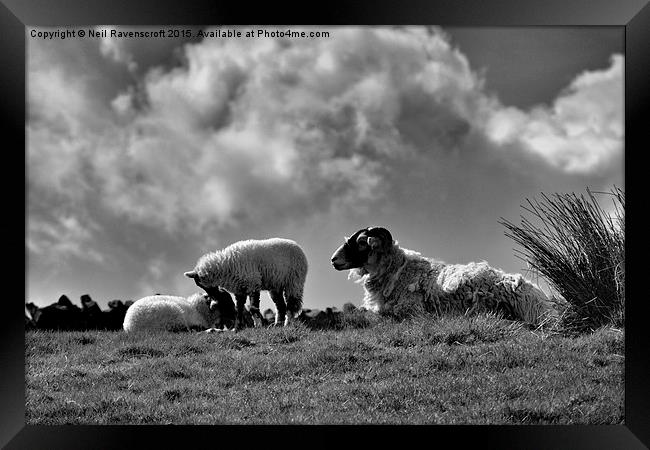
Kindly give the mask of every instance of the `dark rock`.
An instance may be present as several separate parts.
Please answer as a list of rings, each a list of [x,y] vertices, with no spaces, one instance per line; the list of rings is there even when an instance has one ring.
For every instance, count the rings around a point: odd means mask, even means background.
[[[303,309],[302,315],[306,318],[309,319],[313,319],[317,317],[317,315],[321,313],[321,311],[317,309]]]
[[[101,309],[97,303],[91,299],[89,295],[85,294],[81,296],[81,301],[83,309],[84,322],[83,327],[85,329],[105,329],[104,315]]]
[[[68,307],[75,307],[69,298],[65,295],[61,295],[59,299],[58,300],[57,304],[61,306]]]
[[[30,315],[32,319],[33,321],[35,317],[35,315],[39,309],[34,303],[30,302],[25,304],[25,306]]]
[[[92,298],[87,294],[85,294],[80,297],[80,299],[82,304],[82,308],[83,306],[85,308],[87,304],[91,305],[96,303],[92,300]]]
[[[324,311],[316,309],[304,309],[299,317],[299,319],[311,329],[335,329],[341,325],[341,312],[335,307],[327,307]]]
[[[30,317],[25,314],[25,330],[32,330],[36,328],[36,324],[34,322]]]
[[[26,306],[31,315],[36,328],[40,329],[59,330],[77,330],[82,328],[84,324],[84,320],[82,312],[80,308],[72,304],[66,296],[61,296],[58,302],[42,308],[37,307],[32,303],[28,303]]]
[[[112,300],[108,302],[109,311],[103,311],[103,325],[104,329],[116,331],[122,329],[124,320],[128,306],[120,300]]]
[[[108,302],[108,306],[112,311],[112,309],[116,309],[120,310],[124,308],[125,306],[123,302],[120,300],[116,299]]]

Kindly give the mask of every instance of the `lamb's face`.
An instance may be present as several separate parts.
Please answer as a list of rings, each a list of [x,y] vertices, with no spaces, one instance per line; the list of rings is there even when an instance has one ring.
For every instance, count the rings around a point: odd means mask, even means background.
[[[387,229],[380,227],[370,227],[359,230],[350,237],[345,239],[345,243],[335,251],[331,258],[332,266],[337,270],[342,270],[358,268],[373,262],[377,255],[388,248],[393,244],[392,236]]]
[[[230,328],[235,317],[235,306],[231,296],[228,292],[218,287],[216,288],[210,288],[204,295],[209,306],[211,322],[218,327],[225,325]]]
[[[195,269],[196,270],[189,271],[184,273],[185,276],[194,280],[197,286],[203,289],[207,292],[210,288],[206,287],[209,285],[202,278],[199,274],[197,270]],[[219,287],[215,287],[216,290]]]

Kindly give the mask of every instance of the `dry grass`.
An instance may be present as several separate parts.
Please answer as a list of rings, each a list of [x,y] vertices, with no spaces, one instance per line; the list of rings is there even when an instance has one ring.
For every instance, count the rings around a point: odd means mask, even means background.
[[[622,327],[624,323],[625,281],[625,228],[624,219],[625,195],[622,189],[615,187],[608,193],[599,193],[610,195],[614,205],[614,213],[611,217],[599,203],[593,192],[587,190],[587,197],[573,193],[549,196],[543,195],[541,200],[527,200],[527,206],[522,206],[532,217],[522,216],[519,226],[505,219],[500,221],[507,229],[506,234],[524,249],[518,250],[519,256],[532,270],[546,279],[550,284],[568,303],[563,318],[564,328],[568,331],[585,332],[606,325]]]

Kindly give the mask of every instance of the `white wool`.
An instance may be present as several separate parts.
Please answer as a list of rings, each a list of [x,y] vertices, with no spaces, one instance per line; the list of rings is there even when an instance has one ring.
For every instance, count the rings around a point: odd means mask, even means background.
[[[139,299],[130,306],[125,315],[123,327],[126,332],[133,332],[147,330],[168,330],[189,329],[193,327],[209,328],[214,325],[214,317],[210,311],[208,302],[205,295],[197,293],[187,298],[177,296],[161,295],[150,296]]]
[[[519,274],[509,274],[491,267],[484,261],[465,264],[450,264],[423,257],[417,252],[401,248],[396,244],[388,252],[382,255],[381,266],[376,273],[371,274],[362,269],[352,269],[348,277],[363,283],[365,292],[362,307],[377,312],[400,316],[422,312],[434,312],[440,314],[452,312],[463,313],[468,311],[493,310],[499,307],[505,307],[518,319],[537,325],[548,316],[557,315],[555,310],[543,291]]]
[[[209,253],[200,258],[196,265],[195,270],[204,286],[213,287],[219,286],[231,292],[249,294],[256,291],[267,290],[285,290],[286,295],[302,297],[308,266],[305,254],[297,243],[288,239],[273,238],[262,240],[248,240],[236,242],[221,250]]]

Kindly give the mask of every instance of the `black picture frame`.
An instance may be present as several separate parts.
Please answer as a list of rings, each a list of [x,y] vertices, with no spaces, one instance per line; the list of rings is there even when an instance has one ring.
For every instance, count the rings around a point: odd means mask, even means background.
[[[642,144],[646,134],[644,121],[650,108],[650,7],[647,0],[412,0],[408,2],[370,1],[335,1],[313,4],[227,2],[204,0],[185,2],[165,0],[0,0],[0,91],[5,167],[1,180],[3,197],[7,213],[1,225],[5,239],[5,274],[12,274],[20,260],[27,271],[26,250],[18,238],[26,233],[26,196],[18,194],[19,178],[27,179],[25,160],[25,66],[26,26],[86,25],[94,24],[149,25],[267,24],[396,25],[432,24],[446,26],[611,26],[625,28],[625,167],[627,259],[634,262],[641,254],[640,240],[635,239],[643,201],[637,172],[644,169],[639,160],[646,149]],[[358,440],[368,447],[394,438],[411,446],[419,442],[432,447],[446,442],[460,448],[478,444],[485,449],[548,449],[561,448],[584,449],[637,449],[650,445],[649,337],[644,328],[647,301],[639,288],[639,268],[628,261],[626,279],[625,426],[420,426],[416,427],[332,426],[305,427],[179,426],[25,426],[24,327],[18,310],[20,297],[25,298],[25,286],[5,276],[4,323],[0,348],[0,444],[8,449],[147,448],[154,447],[235,445],[240,439],[251,445],[267,445],[271,441],[282,446],[296,442],[303,445],[323,439],[325,443]]]

